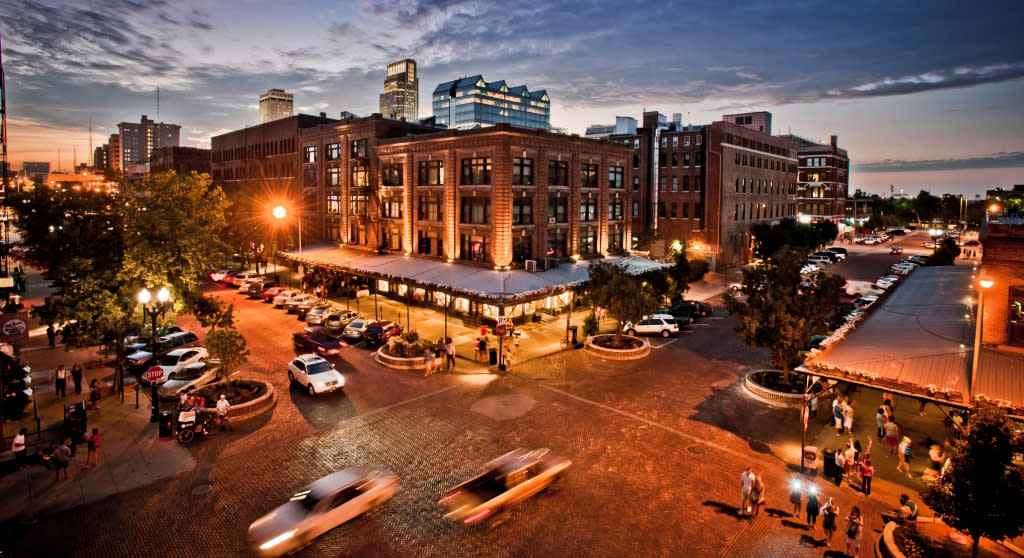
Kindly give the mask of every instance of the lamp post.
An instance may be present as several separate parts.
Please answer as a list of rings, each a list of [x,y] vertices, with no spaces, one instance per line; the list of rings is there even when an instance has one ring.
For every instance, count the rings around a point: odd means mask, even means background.
[[[280,221],[282,221],[287,218],[287,209],[281,205],[277,205],[272,210],[272,216]],[[302,232],[301,213],[297,212],[296,219],[298,227],[298,252],[301,257],[302,251]],[[275,279],[276,277],[276,252],[275,250]]]
[[[147,313],[151,320],[151,340],[150,349],[154,363],[156,362],[157,350],[156,320],[158,314],[163,316],[166,310],[166,306],[170,299],[170,292],[166,287],[162,287],[157,293],[155,303],[149,290],[144,288],[138,293],[137,298],[143,309],[143,314],[144,320]],[[152,403],[152,411],[150,422],[157,422],[159,419],[159,409],[158,386],[157,382],[151,380],[152,392],[151,391]]]
[[[978,310],[976,316],[976,326],[974,346],[972,358],[972,364],[970,380],[970,389],[972,393],[976,385],[976,379],[979,362],[983,328],[984,295],[986,290],[992,287],[995,283],[990,279],[981,279],[979,282],[978,299],[979,297]]]

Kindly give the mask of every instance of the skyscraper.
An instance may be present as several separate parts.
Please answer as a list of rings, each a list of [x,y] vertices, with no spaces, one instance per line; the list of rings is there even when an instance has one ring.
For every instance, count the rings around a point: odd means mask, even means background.
[[[260,124],[276,120],[289,117],[293,115],[294,95],[286,92],[281,89],[271,89],[261,95],[259,100],[260,114]]]
[[[418,120],[418,79],[416,62],[410,58],[388,64],[384,87],[384,92],[380,96],[380,113],[387,118],[414,120]]]
[[[550,131],[550,100],[545,90],[529,91],[525,85],[508,88],[506,81],[485,82],[479,74],[443,83],[436,87],[432,97],[434,114],[437,124],[451,128],[462,129],[506,123],[519,127],[533,128]]]
[[[132,165],[148,165],[151,151],[157,148],[179,146],[181,126],[173,124],[159,123],[149,119],[143,114],[140,123],[131,123],[123,122],[118,124],[121,155],[120,162],[122,169],[127,170]]]

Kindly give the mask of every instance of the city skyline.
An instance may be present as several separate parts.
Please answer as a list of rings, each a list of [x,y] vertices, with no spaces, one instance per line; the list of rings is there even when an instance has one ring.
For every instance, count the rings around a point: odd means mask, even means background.
[[[485,74],[547,90],[552,100],[551,124],[582,135],[587,125],[614,122],[616,116],[639,117],[644,109],[683,114],[684,123],[707,124],[728,113],[763,109],[774,113],[775,134],[792,133],[825,143],[833,133],[852,158],[850,188],[877,193],[930,191],[978,194],[989,188],[1024,182],[1024,114],[1017,101],[1024,93],[1024,41],[1015,32],[1014,4],[994,1],[983,11],[952,2],[842,5],[811,3],[780,10],[768,2],[729,7],[702,3],[637,6],[621,3],[562,2],[514,9],[497,2],[391,0],[380,4],[307,2],[293,16],[275,12],[275,4],[253,1],[244,9],[201,2],[60,1],[44,3],[14,0],[0,8],[7,85],[10,159],[17,169],[22,161],[70,162],[77,145],[80,160],[88,160],[88,119],[93,118],[93,144],[102,144],[119,122],[147,113],[156,119],[156,87],[161,87],[159,120],[182,125],[182,145],[209,148],[209,137],[259,123],[257,95],[274,86],[296,94],[296,112],[335,116],[344,109],[364,116],[376,111],[387,64],[407,57],[417,59],[423,91],[460,75]]]

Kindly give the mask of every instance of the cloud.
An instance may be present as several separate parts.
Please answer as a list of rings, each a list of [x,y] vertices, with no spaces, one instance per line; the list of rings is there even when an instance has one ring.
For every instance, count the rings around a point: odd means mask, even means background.
[[[855,172],[866,173],[924,171],[948,171],[970,169],[1015,168],[1024,167],[1024,152],[1006,152],[983,156],[957,159],[913,160],[896,160],[888,159],[876,162],[853,165],[851,170]]]

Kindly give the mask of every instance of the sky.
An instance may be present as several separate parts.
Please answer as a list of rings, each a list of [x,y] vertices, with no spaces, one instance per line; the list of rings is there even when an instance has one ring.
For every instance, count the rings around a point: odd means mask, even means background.
[[[730,0],[649,2],[581,0],[514,3],[491,0],[266,1],[262,0],[4,0],[0,5],[0,29],[7,93],[9,159],[17,169],[22,161],[49,161],[54,169],[89,160],[91,118],[93,147],[103,144],[120,122],[138,122],[143,114],[156,119],[159,87],[159,120],[182,125],[181,144],[209,148],[209,137],[258,123],[258,94],[279,87],[295,94],[297,112],[337,116],[343,109],[363,116],[377,111],[387,63],[410,56],[419,64],[421,118],[431,115],[430,96],[435,85],[467,74],[548,91],[552,101],[551,124],[581,135],[589,124],[613,124],[616,116],[640,117],[643,110],[682,114],[685,123],[707,124],[735,111],[767,110],[773,113],[773,134],[792,133],[825,143],[834,134],[851,157],[850,191],[964,193],[972,197],[990,187],[1024,184],[1024,13],[1018,1],[770,1]]]

